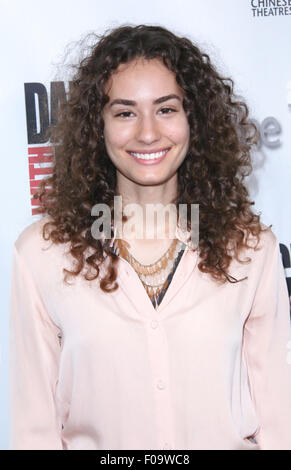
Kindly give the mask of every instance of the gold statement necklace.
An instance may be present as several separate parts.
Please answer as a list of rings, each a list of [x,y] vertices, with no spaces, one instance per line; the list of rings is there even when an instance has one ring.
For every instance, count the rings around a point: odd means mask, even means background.
[[[167,284],[167,279],[173,267],[176,258],[181,248],[182,244],[178,239],[174,239],[167,251],[154,263],[147,265],[142,264],[132,256],[128,249],[128,243],[118,238],[117,243],[120,255],[129,262],[129,263],[134,269],[138,275],[151,300],[155,299],[156,300],[163,288]]]

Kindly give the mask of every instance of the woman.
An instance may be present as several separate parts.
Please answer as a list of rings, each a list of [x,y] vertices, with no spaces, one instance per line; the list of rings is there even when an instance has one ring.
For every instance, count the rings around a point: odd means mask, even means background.
[[[286,359],[290,337],[288,295],[276,237],[253,212],[244,180],[251,170],[250,153],[256,142],[255,128],[248,118],[248,107],[234,97],[232,80],[221,78],[209,60],[189,39],[178,37],[162,27],[140,25],[119,27],[100,38],[79,66],[58,123],[52,134],[55,147],[53,175],[42,186],[38,194],[45,216],[26,228],[15,242],[11,292],[11,447],[20,449],[291,449],[291,371]],[[182,227],[169,216],[164,231],[160,221],[146,221],[146,229],[165,236],[146,237],[143,225],[140,238],[136,234],[150,204],[170,205],[171,210],[187,204],[187,226]],[[199,246],[189,243],[190,208],[194,204],[199,204]],[[96,203],[110,209],[112,228],[108,237],[103,223],[96,229]],[[122,197],[122,236],[113,221],[116,196]],[[127,204],[136,204],[140,212],[131,238],[130,214],[124,210]]]

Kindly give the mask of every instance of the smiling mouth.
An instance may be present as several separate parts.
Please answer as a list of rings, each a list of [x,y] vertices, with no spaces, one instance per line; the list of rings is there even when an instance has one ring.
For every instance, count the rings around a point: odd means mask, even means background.
[[[144,160],[153,160],[158,159],[165,155],[170,149],[170,148],[158,152],[152,153],[141,153],[133,152],[129,151],[128,153],[136,158]]]

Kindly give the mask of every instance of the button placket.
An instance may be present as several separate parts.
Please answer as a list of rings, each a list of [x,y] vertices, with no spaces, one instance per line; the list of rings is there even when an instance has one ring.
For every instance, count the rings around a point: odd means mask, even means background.
[[[167,339],[163,323],[155,319],[151,319],[148,323],[148,334],[149,352],[152,375],[152,383],[154,396],[157,433],[157,447],[163,446],[166,444],[169,446],[173,445],[174,439],[173,416],[173,412],[169,379],[169,355]]]

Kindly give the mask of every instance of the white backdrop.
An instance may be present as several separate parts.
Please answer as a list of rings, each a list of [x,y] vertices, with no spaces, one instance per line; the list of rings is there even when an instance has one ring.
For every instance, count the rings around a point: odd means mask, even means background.
[[[1,202],[2,221],[1,226],[2,267],[1,276],[0,383],[1,398],[0,449],[8,448],[8,298],[10,278],[12,245],[22,229],[39,217],[32,215],[28,161],[28,149],[24,83],[40,82],[48,89],[56,76],[56,64],[62,59],[66,46],[91,31],[102,32],[106,29],[124,24],[151,24],[165,26],[180,35],[185,35],[195,41],[209,54],[224,76],[230,76],[234,79],[237,92],[245,97],[250,107],[252,116],[261,124],[264,120],[262,146],[255,158],[255,171],[249,182],[252,197],[256,204],[255,208],[262,212],[262,221],[272,225],[280,243],[285,245],[286,261],[291,248],[291,200],[290,196],[291,174],[291,0],[275,0],[275,7],[270,8],[270,0],[166,0],[139,2],[135,0],[106,0],[83,0],[79,2],[52,0],[44,2],[33,0],[0,0],[0,52],[1,62],[0,95],[1,110],[0,119],[2,159]],[[290,264],[285,276],[291,277]]]

